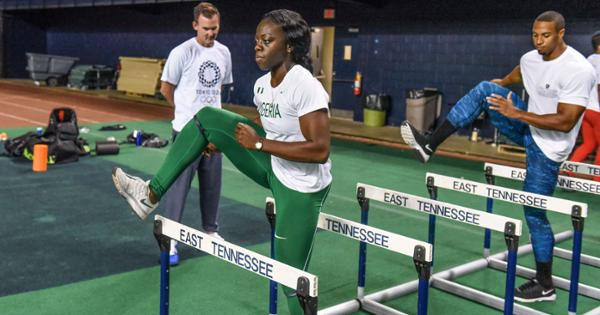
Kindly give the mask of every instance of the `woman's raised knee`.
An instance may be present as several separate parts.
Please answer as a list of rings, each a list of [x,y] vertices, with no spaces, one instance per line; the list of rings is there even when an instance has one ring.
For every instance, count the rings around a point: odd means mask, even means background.
[[[217,113],[220,109],[208,106],[206,106],[204,107],[198,111],[196,115],[200,118],[201,117],[209,115],[213,115]]]
[[[206,106],[198,111],[196,114],[197,119],[203,124],[201,125],[209,124],[218,120],[218,116],[219,117],[223,114],[223,110],[216,108],[208,106]]]

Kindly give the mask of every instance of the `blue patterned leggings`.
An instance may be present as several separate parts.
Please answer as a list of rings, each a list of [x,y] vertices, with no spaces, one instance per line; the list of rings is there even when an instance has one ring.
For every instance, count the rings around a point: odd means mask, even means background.
[[[549,196],[553,194],[559,171],[560,163],[554,161],[545,156],[533,139],[527,124],[517,120],[508,118],[497,112],[489,109],[489,104],[485,98],[493,93],[506,98],[510,90],[488,81],[482,81],[468,93],[459,100],[449,113],[447,119],[455,128],[461,128],[470,124],[484,111],[488,113],[492,123],[500,132],[514,142],[525,147],[526,153],[527,172],[523,188],[525,192],[535,193]],[[546,215],[546,211],[530,207],[524,207],[525,216],[530,233],[536,262],[543,263],[551,261],[554,242],[554,235]],[[527,110],[527,105],[513,92],[512,101],[516,107],[522,110]]]

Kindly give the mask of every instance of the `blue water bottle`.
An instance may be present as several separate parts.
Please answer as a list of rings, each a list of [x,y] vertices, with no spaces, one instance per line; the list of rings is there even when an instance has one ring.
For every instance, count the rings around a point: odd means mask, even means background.
[[[39,137],[40,136],[43,134],[43,128],[41,127],[37,127],[36,129],[36,133]]]
[[[140,130],[134,130],[135,143],[137,147],[142,145],[142,131]]]

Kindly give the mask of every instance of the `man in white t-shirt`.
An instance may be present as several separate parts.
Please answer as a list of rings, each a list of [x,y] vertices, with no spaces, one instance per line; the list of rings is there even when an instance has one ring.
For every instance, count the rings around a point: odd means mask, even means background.
[[[221,108],[221,93],[222,85],[233,83],[231,55],[228,48],[216,40],[220,25],[220,15],[218,9],[210,3],[203,2],[194,7],[194,20],[192,24],[196,32],[196,36],[184,42],[172,50],[165,65],[161,79],[162,83],[160,90],[170,105],[174,106],[174,117],[172,124],[174,141],[181,130],[194,116],[200,109],[208,106],[217,108]],[[203,229],[209,234],[221,238],[218,234],[218,207],[221,187],[222,155],[211,146],[194,162],[188,166],[166,193],[164,201],[167,217],[180,222],[188,193],[195,173],[198,174],[200,197],[200,205]],[[170,265],[176,265],[180,262],[176,246],[176,242],[171,240]]]
[[[581,117],[588,103],[591,90],[595,85],[594,69],[581,54],[564,42],[565,22],[561,14],[554,11],[546,11],[535,19],[532,30],[532,41],[535,49],[523,55],[518,66],[504,78],[481,82],[458,101],[439,128],[430,136],[423,136],[406,121],[401,128],[403,138],[416,152],[418,158],[425,163],[441,143],[459,128],[467,126],[484,111],[488,113],[494,126],[503,134],[516,143],[525,146],[526,151],[527,173],[523,187],[523,191],[552,196],[555,187],[561,163],[566,160],[574,145],[581,123]],[[515,299],[522,302],[551,301],[557,299],[552,281],[552,255],[554,244],[554,235],[544,210],[524,206],[536,263],[536,277],[525,283],[515,290]],[[505,87],[517,83],[523,83],[529,95],[529,100],[527,105],[516,95]]]
[[[596,151],[594,165],[600,165],[600,107],[599,103],[600,85],[600,32],[596,32],[592,37],[592,45],[595,52],[587,58],[594,68],[597,76],[596,81],[597,85],[592,91],[587,109],[584,114],[581,130],[583,142],[574,152],[571,158],[571,161],[576,162],[583,162],[592,152]],[[594,181],[600,181],[600,176],[595,176]]]

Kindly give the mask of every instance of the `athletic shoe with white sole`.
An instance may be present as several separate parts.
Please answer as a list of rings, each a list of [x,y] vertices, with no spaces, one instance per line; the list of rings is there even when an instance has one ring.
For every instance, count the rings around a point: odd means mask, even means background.
[[[420,134],[408,121],[404,121],[401,125],[401,134],[404,141],[412,148],[413,148],[419,161],[426,163],[434,152],[429,148],[426,137]]]
[[[535,278],[526,282],[514,290],[514,299],[517,301],[527,303],[543,301],[555,301],[556,299],[555,288],[544,288]]]
[[[147,183],[138,177],[132,176],[124,172],[121,168],[115,167],[112,172],[112,178],[116,189],[129,204],[136,215],[143,220],[154,210],[158,207],[158,203],[152,203],[149,199],[149,180]]]
[[[224,238],[216,232],[207,232],[208,235],[217,239],[218,240],[224,241]]]

